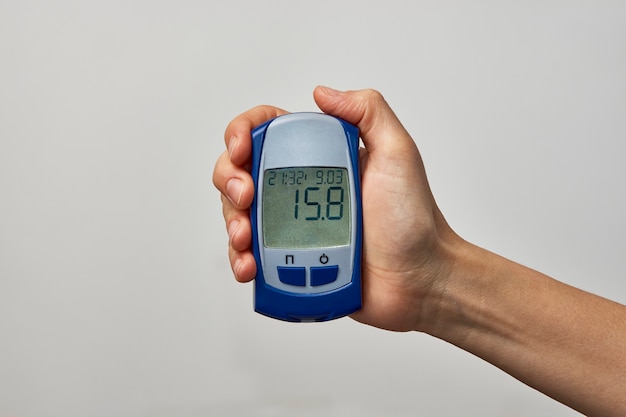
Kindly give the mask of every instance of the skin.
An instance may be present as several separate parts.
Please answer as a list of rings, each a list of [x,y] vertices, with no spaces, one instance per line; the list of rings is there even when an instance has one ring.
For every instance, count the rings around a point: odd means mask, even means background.
[[[351,316],[362,323],[393,331],[421,331],[449,342],[486,360],[528,385],[585,414],[592,416],[626,416],[626,307],[622,305],[575,288],[466,242],[450,228],[437,206],[430,189],[422,161],[416,145],[379,92],[370,90],[340,92],[326,87],[316,87],[313,98],[323,112],[342,118],[358,126],[365,147],[360,154],[363,208],[363,260],[362,265],[363,309]],[[249,170],[252,128],[287,111],[275,107],[258,106],[236,117],[227,127],[225,133],[226,150],[219,158],[214,169],[213,182],[222,195],[223,213],[229,237],[229,258],[236,281],[248,282],[254,279],[256,267],[251,250],[251,229],[248,212],[255,192]]]

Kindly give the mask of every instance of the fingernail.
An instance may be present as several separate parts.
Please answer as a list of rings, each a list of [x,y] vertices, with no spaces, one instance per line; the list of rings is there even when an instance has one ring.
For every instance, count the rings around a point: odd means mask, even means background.
[[[239,206],[243,191],[243,184],[241,180],[237,178],[232,178],[227,182],[226,189],[228,198],[237,206]]]
[[[239,220],[233,220],[228,226],[227,233],[228,231],[229,240],[232,242],[234,235],[236,234],[239,227]]]
[[[241,259],[237,258],[233,263],[232,269],[235,276],[237,279],[239,276],[239,275],[242,263]]]
[[[228,147],[227,151],[228,149],[229,158],[232,159],[232,156],[235,149],[237,147],[238,141],[236,136],[234,136],[230,138]]]
[[[319,86],[323,93],[327,95],[337,95],[341,93],[340,91],[326,86]]]

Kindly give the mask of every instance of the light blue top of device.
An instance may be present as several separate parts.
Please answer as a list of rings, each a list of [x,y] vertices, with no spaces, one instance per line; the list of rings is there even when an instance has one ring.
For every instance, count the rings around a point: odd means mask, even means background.
[[[355,126],[332,116],[315,113],[295,113],[277,117],[255,128],[252,133],[253,156],[252,161],[252,174],[255,185],[255,197],[251,208],[252,246],[257,265],[255,284],[255,310],[264,315],[287,321],[324,321],[344,316],[361,308],[361,196],[358,163],[359,131]]]

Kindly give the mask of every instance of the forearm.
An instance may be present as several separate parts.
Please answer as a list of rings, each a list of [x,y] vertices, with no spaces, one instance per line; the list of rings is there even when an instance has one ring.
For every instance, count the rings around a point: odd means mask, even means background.
[[[569,406],[589,415],[603,416],[626,415],[626,307],[559,282],[537,272],[471,245],[465,243],[457,247],[457,261],[446,284],[434,298],[434,326],[425,330],[433,335],[456,345],[492,363],[518,379]]]

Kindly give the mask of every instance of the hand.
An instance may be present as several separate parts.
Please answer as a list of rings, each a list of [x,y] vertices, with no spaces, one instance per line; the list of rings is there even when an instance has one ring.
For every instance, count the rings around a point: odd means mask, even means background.
[[[428,185],[421,158],[415,144],[380,94],[374,91],[341,92],[318,86],[314,92],[315,101],[322,111],[358,125],[365,148],[360,150],[363,209],[363,255],[362,264],[363,308],[351,316],[356,320],[385,329],[400,331],[417,330],[426,332],[472,353],[499,367],[519,380],[588,415],[624,415],[626,408],[624,376],[626,372],[626,310],[624,306],[572,287],[463,241],[450,229],[436,205]],[[254,193],[252,180],[248,171],[251,152],[250,129],[286,111],[263,105],[234,118],[226,130],[227,151],[218,159],[213,176],[214,184],[222,193],[223,209],[230,240],[229,256],[236,279],[242,282],[253,280],[256,272],[255,260],[251,252],[251,229],[248,214]]]
[[[354,319],[378,327],[396,331],[422,330],[433,307],[427,301],[429,292],[443,287],[453,265],[452,246],[463,241],[450,229],[436,206],[429,187],[419,152],[414,142],[380,94],[372,90],[341,92],[319,86],[314,92],[314,99],[323,112],[339,117],[358,126],[365,148],[360,150],[363,210],[363,260],[362,265],[363,309],[351,315]],[[275,107],[261,106],[252,109],[235,118],[226,129],[225,136],[227,151],[220,156],[215,167],[213,178],[214,184],[222,194],[223,210],[229,237],[229,258],[236,279],[241,282],[252,281],[257,270],[251,250],[251,229],[248,212],[255,192],[249,169],[251,146],[250,131],[259,124],[286,112]]]

